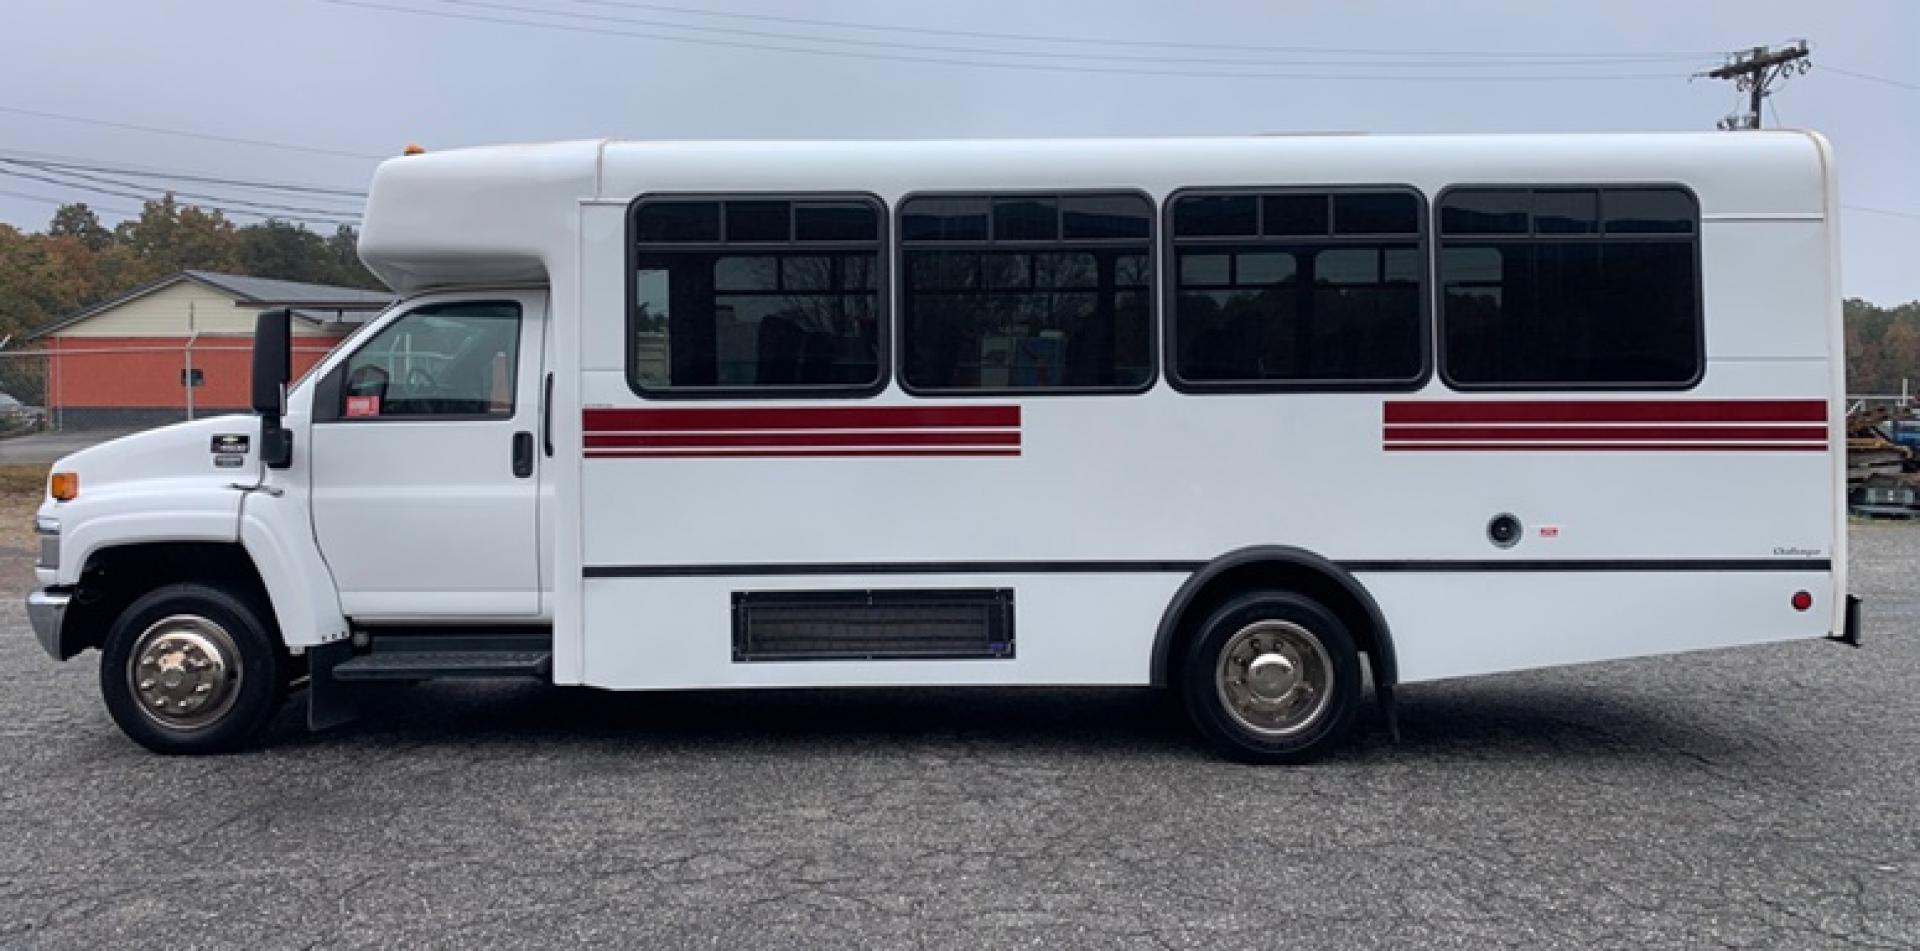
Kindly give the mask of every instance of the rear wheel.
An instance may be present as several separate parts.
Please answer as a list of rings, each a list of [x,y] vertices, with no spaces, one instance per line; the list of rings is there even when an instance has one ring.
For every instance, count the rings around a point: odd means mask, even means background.
[[[253,606],[222,589],[196,584],[179,584],[160,588],[132,602],[113,623],[104,646],[100,671],[101,691],[111,716],[129,737],[154,752],[169,754],[219,753],[237,749],[256,736],[278,710],[289,665],[282,649]]]
[[[1321,758],[1344,741],[1359,704],[1361,685],[1359,657],[1351,635],[1333,614],[1311,599],[1281,591],[1258,591],[1234,597],[1211,613],[1191,640],[1181,670],[1180,685],[1187,712],[1199,730],[1224,754],[1247,763],[1299,763]]]

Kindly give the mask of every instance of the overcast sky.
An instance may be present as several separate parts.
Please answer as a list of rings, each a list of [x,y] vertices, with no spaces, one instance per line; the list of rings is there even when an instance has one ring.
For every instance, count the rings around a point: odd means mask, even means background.
[[[11,4],[0,45],[0,155],[362,190],[376,161],[412,141],[431,147],[578,137],[885,137],[1178,135],[1297,131],[1437,132],[1709,129],[1740,102],[1728,83],[1686,77],[1717,62],[1712,52],[1807,36],[1815,69],[1786,83],[1773,100],[1779,125],[1819,129],[1835,142],[1842,181],[1846,294],[1888,304],[1920,298],[1920,71],[1910,52],[1920,33],[1920,0],[1666,0],[1417,2],[1084,0],[854,0],[812,3],[736,0],[93,0]],[[138,201],[20,177],[21,165],[0,165],[0,221],[41,229],[58,199],[84,198],[103,210],[137,208]],[[210,194],[331,211],[352,198],[276,195],[212,185]],[[306,151],[61,120],[30,112],[292,146]]]

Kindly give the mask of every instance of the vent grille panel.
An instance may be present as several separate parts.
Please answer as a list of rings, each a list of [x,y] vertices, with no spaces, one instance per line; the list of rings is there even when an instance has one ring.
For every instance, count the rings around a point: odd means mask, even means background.
[[[735,592],[733,596],[733,654],[735,661],[961,659],[1011,659],[1014,655],[1011,589],[944,589],[932,590],[792,591]]]

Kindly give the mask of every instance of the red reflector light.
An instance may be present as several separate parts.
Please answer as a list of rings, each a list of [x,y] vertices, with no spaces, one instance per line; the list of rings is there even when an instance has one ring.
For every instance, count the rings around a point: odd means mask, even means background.
[[[1813,596],[1808,592],[1803,590],[1797,592],[1792,595],[1791,602],[1792,607],[1797,611],[1807,611],[1813,605]]]

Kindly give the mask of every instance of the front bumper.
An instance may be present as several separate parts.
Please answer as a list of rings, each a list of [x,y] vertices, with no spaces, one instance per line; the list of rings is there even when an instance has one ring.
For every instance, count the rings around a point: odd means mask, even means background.
[[[65,615],[72,598],[71,591],[57,589],[37,589],[28,594],[26,600],[26,611],[37,640],[48,653],[57,660],[65,660],[71,655],[64,650],[62,632]]]

